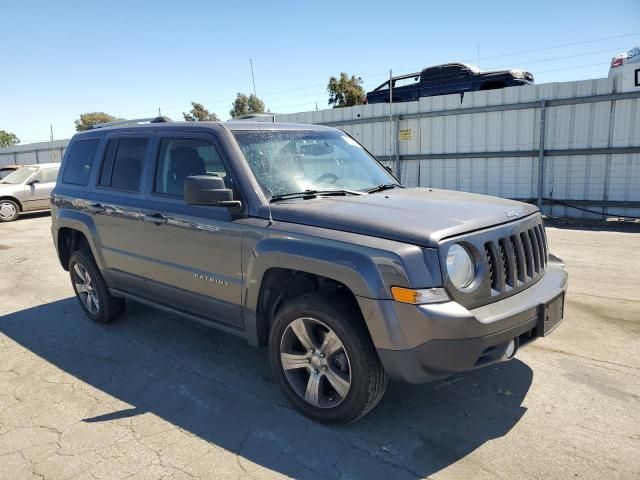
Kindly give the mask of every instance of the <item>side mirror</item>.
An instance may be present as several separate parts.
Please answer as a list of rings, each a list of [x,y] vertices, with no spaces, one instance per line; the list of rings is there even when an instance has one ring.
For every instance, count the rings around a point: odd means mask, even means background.
[[[240,201],[233,199],[233,191],[225,186],[223,179],[219,177],[211,175],[198,175],[186,177],[184,183],[184,200],[187,205],[202,205],[226,207],[235,210],[239,210],[242,205]]]
[[[26,183],[30,186],[38,183],[40,183],[40,180],[36,178],[37,179],[33,179]]]

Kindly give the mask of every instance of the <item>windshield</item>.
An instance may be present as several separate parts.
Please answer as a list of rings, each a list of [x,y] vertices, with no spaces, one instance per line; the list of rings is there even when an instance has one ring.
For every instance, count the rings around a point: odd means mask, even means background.
[[[365,191],[383,184],[397,184],[396,180],[371,156],[355,141],[344,133],[337,131],[234,131],[234,135],[253,173],[267,197],[279,196],[312,190],[350,190]]]
[[[0,183],[11,184],[20,184],[25,182],[32,174],[38,170],[38,167],[23,167],[11,173],[4,178],[0,182]]]

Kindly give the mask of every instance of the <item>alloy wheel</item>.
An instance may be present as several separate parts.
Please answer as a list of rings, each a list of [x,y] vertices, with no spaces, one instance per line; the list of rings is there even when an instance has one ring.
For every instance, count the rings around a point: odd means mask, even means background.
[[[99,303],[97,293],[91,277],[88,271],[79,263],[75,263],[73,270],[74,283],[77,294],[81,302],[91,314],[96,315],[99,311]]]
[[[348,354],[342,342],[333,330],[322,322],[314,318],[304,317],[292,321],[287,327],[282,336],[280,347],[280,359],[287,380],[295,392],[312,406],[320,408],[332,408],[343,402],[347,396],[351,387],[351,368]]]

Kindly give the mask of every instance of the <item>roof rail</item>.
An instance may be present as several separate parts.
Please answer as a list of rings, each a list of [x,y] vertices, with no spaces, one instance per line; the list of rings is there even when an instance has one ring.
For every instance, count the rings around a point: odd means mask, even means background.
[[[134,124],[149,123],[167,123],[172,121],[169,117],[163,116],[158,116],[158,117],[135,119],[125,120],[120,120],[92,125],[91,124],[86,130],[95,129]]]
[[[262,122],[269,121],[275,123],[276,119],[276,115],[272,113],[251,113],[238,117],[232,120],[249,120],[253,121]]]

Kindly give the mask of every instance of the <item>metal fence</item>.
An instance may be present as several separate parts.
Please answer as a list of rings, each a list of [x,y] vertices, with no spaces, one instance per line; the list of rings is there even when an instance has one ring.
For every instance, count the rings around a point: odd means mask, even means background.
[[[0,166],[17,164],[24,165],[42,163],[57,163],[61,161],[67,146],[70,140],[55,140],[57,141],[36,143],[15,146],[7,148],[0,148]]]
[[[426,98],[415,102],[369,105],[283,115],[278,115],[277,121],[324,124],[339,127],[357,139],[385,163],[391,165],[405,184],[467,191],[536,202],[550,215],[575,217],[640,216],[640,91],[616,93],[613,81],[606,78],[576,82],[554,83]]]
[[[606,79],[548,84],[425,98],[415,102],[370,105],[290,114],[277,115],[277,121],[323,124],[337,126],[356,138],[381,160],[393,167],[404,184],[411,186],[427,186],[486,194],[538,203],[545,213],[557,216],[582,217],[627,216],[640,217],[640,91],[617,93],[613,81]],[[0,165],[57,162],[62,158],[68,139],[0,149]]]

